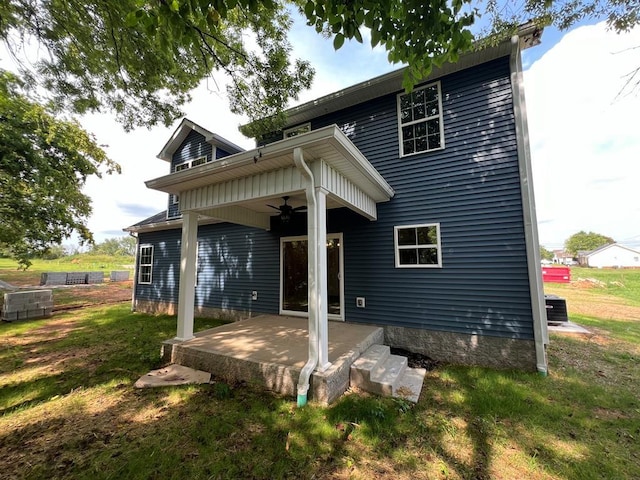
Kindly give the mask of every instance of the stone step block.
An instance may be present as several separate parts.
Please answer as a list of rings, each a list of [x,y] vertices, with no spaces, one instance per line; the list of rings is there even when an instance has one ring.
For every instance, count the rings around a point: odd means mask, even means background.
[[[366,390],[365,385],[370,383],[372,371],[381,363],[385,361],[390,356],[390,349],[388,346],[377,344],[373,344],[351,365],[350,372],[350,385]]]

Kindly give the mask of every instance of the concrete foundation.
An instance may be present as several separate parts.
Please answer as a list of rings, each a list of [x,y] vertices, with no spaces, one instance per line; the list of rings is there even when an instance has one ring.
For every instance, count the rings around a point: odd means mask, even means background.
[[[385,326],[385,344],[425,355],[432,359],[452,364],[475,365],[497,368],[509,368],[527,371],[537,371],[536,364],[535,344],[533,340],[522,340],[497,337],[474,335],[401,327],[395,327]]]
[[[194,316],[201,318],[214,318],[229,321],[238,321],[254,317],[258,315],[265,315],[262,313],[253,314],[249,311],[227,310],[205,307],[200,307],[196,306],[194,309]],[[169,302],[160,302],[141,300],[135,300],[134,311],[149,314],[158,314],[177,315],[177,303]]]

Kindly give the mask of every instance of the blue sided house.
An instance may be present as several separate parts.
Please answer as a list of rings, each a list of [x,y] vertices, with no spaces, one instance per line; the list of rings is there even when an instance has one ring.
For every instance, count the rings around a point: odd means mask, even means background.
[[[185,118],[157,156],[167,163],[167,175],[146,182],[147,187],[168,193],[168,209],[125,229],[139,238],[133,304],[136,311],[177,313],[177,342],[193,339],[193,315],[242,319],[267,314],[308,318],[310,351],[316,352],[318,370],[330,364],[327,354],[329,321],[382,326],[385,343],[442,361],[547,372],[546,346],[548,341],[537,232],[520,51],[539,43],[540,29],[526,25],[509,41],[462,56],[457,63],[435,68],[429,78],[406,94],[402,87],[403,70],[390,73],[288,110],[286,128],[258,140],[254,149],[246,151]]]

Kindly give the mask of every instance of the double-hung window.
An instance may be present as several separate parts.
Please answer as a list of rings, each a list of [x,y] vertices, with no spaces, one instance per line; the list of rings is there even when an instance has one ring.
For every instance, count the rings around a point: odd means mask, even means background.
[[[440,81],[416,89],[410,93],[398,95],[398,114],[400,145],[400,156],[406,156],[436,150],[444,148],[444,141],[442,111],[441,90]]]
[[[413,267],[426,268],[436,268],[442,266],[441,244],[440,237],[440,225],[437,223],[429,224],[398,226],[394,227],[395,245],[395,262],[397,268],[409,268]]]
[[[140,245],[139,256],[138,283],[143,284],[151,284],[152,280],[153,258],[153,245]]]

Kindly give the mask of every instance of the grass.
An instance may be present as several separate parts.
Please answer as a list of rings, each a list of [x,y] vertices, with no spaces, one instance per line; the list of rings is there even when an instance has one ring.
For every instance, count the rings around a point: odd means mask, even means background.
[[[553,336],[549,349],[550,375],[546,378],[530,373],[443,365],[428,373],[419,404],[412,406],[403,401],[351,393],[328,408],[311,404],[299,410],[293,400],[243,385],[230,385],[220,382],[204,385],[135,390],[131,386],[139,376],[159,365],[159,343],[175,334],[175,317],[131,314],[127,304],[94,307],[57,314],[53,319],[0,325],[0,468],[3,478],[68,479],[228,478],[483,479],[640,479],[640,322],[585,314],[573,315],[569,302],[570,317],[595,332],[590,337]],[[591,294],[599,305],[603,291],[595,288],[578,292],[588,300]],[[198,319],[196,329],[211,328],[217,321]],[[607,296],[626,301],[624,292],[617,297],[608,291]]]
[[[18,270],[18,265],[16,261],[6,258],[0,258],[0,278],[6,282],[20,286],[35,285],[39,285],[41,273],[46,272],[98,271],[109,272],[113,270],[128,270],[133,271],[134,258],[126,256],[122,257],[114,257],[103,255],[78,254],[53,260],[32,259],[32,264],[27,271],[22,271]]]

